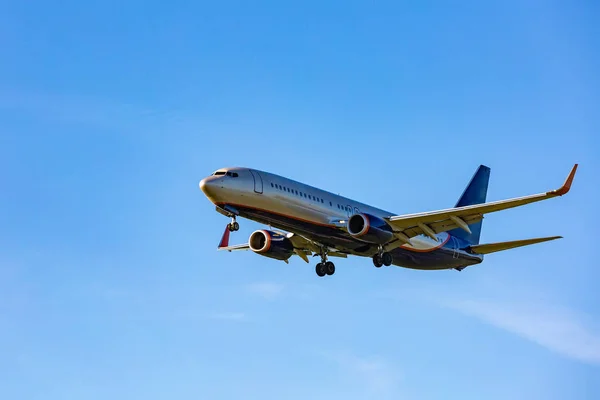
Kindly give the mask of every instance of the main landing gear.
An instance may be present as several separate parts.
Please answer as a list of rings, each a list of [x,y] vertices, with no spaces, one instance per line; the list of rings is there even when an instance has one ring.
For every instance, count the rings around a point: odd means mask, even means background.
[[[335,266],[333,262],[327,260],[326,250],[325,252],[324,248],[321,253],[321,262],[316,265],[316,272],[319,277],[323,277],[326,275],[333,275],[335,272]]]
[[[232,220],[230,224],[228,224],[228,228],[230,232],[237,231],[239,230],[239,224],[236,220],[235,217],[232,217]]]
[[[379,268],[384,265],[389,266],[393,263],[393,259],[392,255],[388,252],[384,252],[382,248],[381,250],[381,247],[379,252],[373,256],[373,263],[375,267]]]

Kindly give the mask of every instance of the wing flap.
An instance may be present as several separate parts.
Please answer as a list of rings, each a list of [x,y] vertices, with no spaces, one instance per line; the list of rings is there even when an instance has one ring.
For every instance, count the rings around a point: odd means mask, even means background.
[[[432,223],[427,223],[428,226],[436,233],[446,232],[460,227],[458,224],[448,217],[448,219],[442,219]],[[417,225],[411,227],[400,230],[409,237],[417,236],[426,233]],[[480,214],[475,214],[465,217],[460,218],[468,225],[469,225],[483,219],[483,216]],[[398,224],[391,224],[393,227],[398,228]]]
[[[562,236],[555,236],[551,237],[537,238],[530,239],[510,241],[504,242],[500,242],[488,244],[474,245],[467,247],[473,252],[479,254],[487,254],[511,249],[524,246],[535,244],[558,239],[562,238]]]

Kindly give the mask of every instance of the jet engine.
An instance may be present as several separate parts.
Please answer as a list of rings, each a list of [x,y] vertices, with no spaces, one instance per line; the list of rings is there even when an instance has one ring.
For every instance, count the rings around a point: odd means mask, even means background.
[[[383,219],[366,213],[353,214],[348,221],[347,226],[347,230],[351,236],[359,240],[369,243],[382,245],[390,241],[394,237],[392,228]]]
[[[294,254],[294,248],[292,242],[285,236],[275,232],[267,230],[257,230],[250,235],[249,242],[249,246],[252,251],[260,255],[279,260],[287,260]]]

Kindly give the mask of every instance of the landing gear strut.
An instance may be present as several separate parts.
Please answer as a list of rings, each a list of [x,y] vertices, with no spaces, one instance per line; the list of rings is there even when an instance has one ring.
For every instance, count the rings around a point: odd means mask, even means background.
[[[384,265],[389,266],[393,263],[393,259],[392,255],[388,252],[384,252],[382,248],[381,247],[379,252],[373,256],[373,263],[375,267],[379,268]]]
[[[233,232],[234,231],[238,231],[239,229],[239,224],[236,220],[235,217],[236,216],[232,217],[232,221],[231,222],[228,226],[229,231]]]
[[[329,261],[327,261],[327,257],[325,249],[323,249],[321,253],[321,262],[316,265],[316,272],[319,277],[323,277],[326,275],[333,275],[335,272],[335,266],[333,262]]]

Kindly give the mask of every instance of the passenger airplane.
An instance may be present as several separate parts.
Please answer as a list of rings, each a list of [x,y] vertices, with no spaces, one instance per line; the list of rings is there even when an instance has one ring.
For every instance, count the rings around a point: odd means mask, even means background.
[[[308,256],[320,256],[320,262],[316,264],[316,274],[321,277],[334,274],[335,266],[327,257],[345,257],[352,255],[372,258],[375,267],[394,265],[407,268],[425,270],[453,269],[461,271],[468,266],[481,263],[486,254],[561,238],[557,236],[484,244],[479,244],[483,215],[563,195],[569,192],[578,164],[575,164],[561,188],[544,193],[485,203],[490,173],[490,168],[483,165],[479,166],[454,208],[404,215],[397,215],[272,173],[246,168],[236,167],[220,169],[200,181],[200,188],[221,214],[231,218],[231,222],[226,226],[218,250],[251,250],[260,255],[287,262],[295,254],[308,263]],[[239,230],[238,216],[262,223],[290,233],[265,229],[253,231],[246,244],[229,246],[229,232]]]

